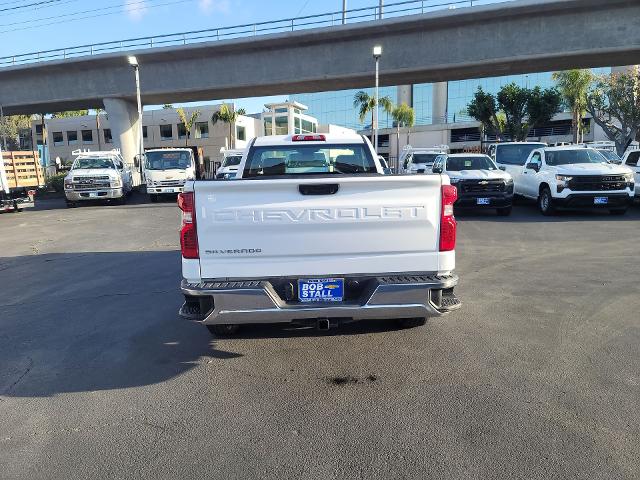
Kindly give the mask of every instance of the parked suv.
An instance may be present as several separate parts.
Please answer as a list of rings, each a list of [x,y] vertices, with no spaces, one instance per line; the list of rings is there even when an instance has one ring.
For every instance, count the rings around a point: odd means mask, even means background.
[[[492,208],[497,210],[498,215],[507,216],[511,214],[514,189],[514,183],[511,175],[499,169],[489,156],[482,154],[454,154],[438,157],[433,167],[433,173],[443,173],[449,176],[451,184],[458,188],[458,198],[454,206],[458,208]]]
[[[114,200],[120,203],[125,203],[127,195],[132,191],[132,175],[131,171],[124,161],[118,150],[98,152],[79,152],[78,155],[64,181],[64,187],[67,207],[75,207],[79,201],[94,200]]]
[[[545,215],[552,215],[557,207],[578,208],[607,208],[613,214],[624,214],[634,195],[634,179],[633,172],[625,166],[607,163],[605,158],[595,149],[576,146],[569,147],[552,147],[536,149],[532,152],[523,168],[514,178],[516,194],[537,200],[540,211]]]

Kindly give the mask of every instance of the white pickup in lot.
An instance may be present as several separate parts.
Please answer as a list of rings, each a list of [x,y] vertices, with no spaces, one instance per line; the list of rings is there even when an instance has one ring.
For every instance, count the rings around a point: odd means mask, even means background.
[[[611,164],[595,149],[578,146],[569,147],[547,147],[533,150],[521,170],[514,175],[515,193],[537,201],[540,211],[545,215],[552,215],[558,207],[571,208],[606,208],[613,214],[624,214],[634,198],[634,174],[627,166]]]
[[[386,176],[368,139],[355,135],[296,135],[263,137],[253,140],[239,165],[237,182],[201,181],[188,183],[178,200],[184,216],[181,237],[184,304],[180,313],[185,317],[201,321],[217,334],[232,333],[242,324],[263,323],[303,323],[326,329],[340,320],[397,319],[404,325],[421,325],[429,316],[439,316],[459,307],[460,303],[453,293],[458,278],[454,275],[456,226],[453,210],[457,192],[445,175]]]

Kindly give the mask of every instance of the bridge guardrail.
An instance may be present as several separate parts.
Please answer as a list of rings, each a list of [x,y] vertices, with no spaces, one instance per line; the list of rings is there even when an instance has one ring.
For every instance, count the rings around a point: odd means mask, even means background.
[[[145,37],[83,45],[0,57],[0,68],[18,65],[118,52],[128,52],[134,49],[196,44],[197,43],[223,40],[333,26],[415,14],[425,13],[438,10],[463,8],[489,4],[506,2],[512,0],[406,0],[386,3],[381,9],[379,5],[313,15],[225,27]]]

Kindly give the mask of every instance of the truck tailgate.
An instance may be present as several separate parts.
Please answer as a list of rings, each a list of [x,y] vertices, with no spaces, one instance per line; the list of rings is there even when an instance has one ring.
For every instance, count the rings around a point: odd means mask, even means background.
[[[413,176],[375,176],[195,182],[194,188],[201,277],[205,279],[222,278],[241,279],[283,276],[318,276],[438,271],[439,232],[441,201],[441,178],[437,175],[417,175]]]

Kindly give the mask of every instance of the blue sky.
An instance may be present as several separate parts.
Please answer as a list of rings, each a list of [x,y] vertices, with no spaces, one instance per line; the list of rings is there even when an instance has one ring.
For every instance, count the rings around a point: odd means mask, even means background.
[[[85,44],[251,23],[342,10],[342,0],[0,0],[0,57],[11,55]],[[272,97],[265,99],[232,99],[251,112],[260,111],[264,101],[280,100],[285,97]],[[348,0],[348,9],[377,5],[377,0]],[[486,4],[497,0],[479,0]]]

